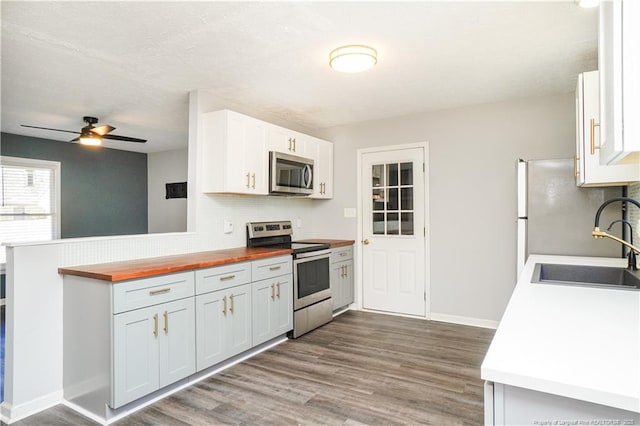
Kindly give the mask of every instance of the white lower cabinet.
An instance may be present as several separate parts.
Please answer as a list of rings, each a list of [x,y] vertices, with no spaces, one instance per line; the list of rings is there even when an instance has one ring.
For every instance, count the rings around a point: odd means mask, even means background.
[[[197,370],[206,368],[251,348],[252,344],[251,321],[252,316],[251,285],[246,284],[196,296],[196,348]]]
[[[112,407],[116,408],[195,373],[194,298],[187,298],[175,301],[113,315],[113,360]]]
[[[291,274],[271,278],[252,283],[253,309],[253,345],[255,346],[288,332],[293,328],[293,309],[292,278]]]
[[[354,295],[353,252],[353,246],[339,248],[333,249],[331,255],[331,267],[330,284],[332,295],[333,311],[346,306],[354,302]]]
[[[187,383],[195,373],[222,362],[259,344],[286,333],[293,328],[292,259],[290,254],[251,261],[114,283],[72,275],[64,275],[63,310],[63,377],[64,399],[104,419],[131,408],[125,405],[182,380]]]

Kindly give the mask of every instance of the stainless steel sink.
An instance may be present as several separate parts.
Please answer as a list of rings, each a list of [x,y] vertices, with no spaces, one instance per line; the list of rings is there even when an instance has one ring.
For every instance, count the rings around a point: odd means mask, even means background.
[[[576,265],[536,263],[534,270],[532,282],[536,283],[547,284],[575,285],[579,286],[600,287],[622,289],[636,290],[640,289],[640,271],[631,271],[624,268]]]

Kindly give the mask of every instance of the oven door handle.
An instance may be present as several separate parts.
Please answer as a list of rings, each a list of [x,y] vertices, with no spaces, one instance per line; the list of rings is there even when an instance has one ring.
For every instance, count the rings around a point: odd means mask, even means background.
[[[330,257],[331,251],[331,249],[322,249],[324,250],[312,251],[313,252],[299,253],[295,254],[296,259],[311,258],[311,257],[316,258],[326,257]]]
[[[312,181],[313,177],[312,168],[310,165],[305,165],[303,171],[303,186],[308,189],[312,188]]]

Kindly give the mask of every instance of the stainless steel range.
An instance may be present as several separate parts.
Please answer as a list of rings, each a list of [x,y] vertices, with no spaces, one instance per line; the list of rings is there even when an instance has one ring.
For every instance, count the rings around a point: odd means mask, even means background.
[[[332,303],[330,285],[330,246],[327,244],[291,242],[292,226],[290,221],[282,221],[278,222],[255,222],[247,223],[247,247],[281,247],[293,249],[293,284],[294,327],[289,337],[296,338],[332,320]]]

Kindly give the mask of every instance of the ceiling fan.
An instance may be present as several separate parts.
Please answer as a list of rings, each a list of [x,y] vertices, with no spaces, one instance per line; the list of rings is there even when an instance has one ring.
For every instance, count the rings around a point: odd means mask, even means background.
[[[82,144],[89,145],[100,145],[103,139],[115,140],[128,142],[145,143],[147,140],[142,139],[112,134],[109,134],[116,128],[107,124],[98,126],[93,126],[98,123],[98,118],[84,115],[83,120],[87,125],[80,130],[82,131],[73,131],[58,129],[35,126],[27,125],[20,125],[23,127],[55,131],[78,134],[80,135],[69,142],[74,142],[78,141]]]

